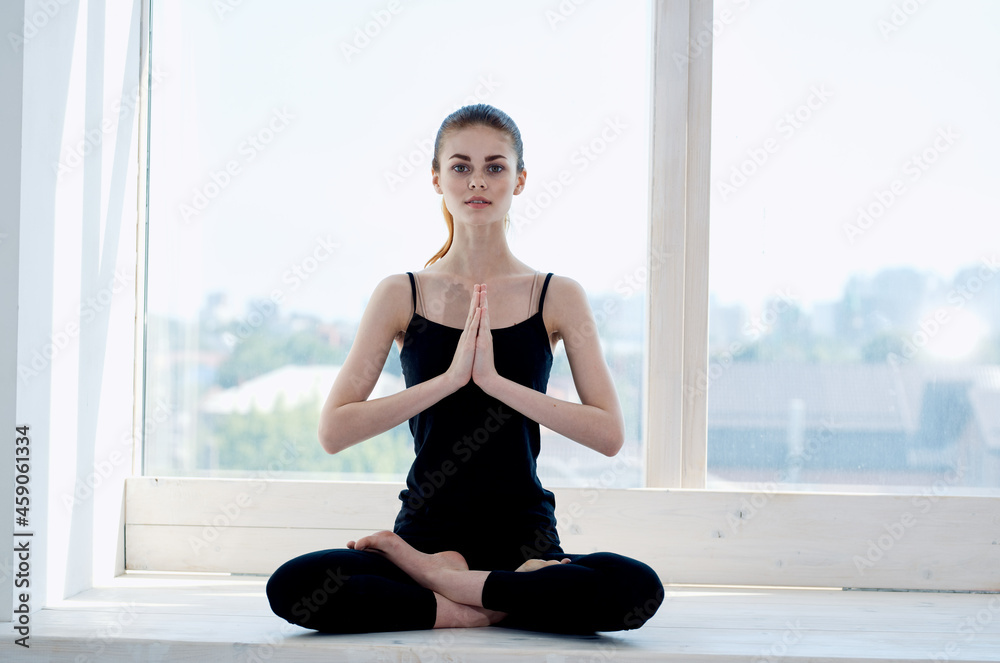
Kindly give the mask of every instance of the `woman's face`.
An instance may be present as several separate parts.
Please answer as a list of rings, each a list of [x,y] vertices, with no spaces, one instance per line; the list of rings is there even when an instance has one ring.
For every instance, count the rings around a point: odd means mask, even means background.
[[[526,172],[516,173],[517,158],[506,134],[492,127],[472,126],[451,133],[444,138],[439,157],[441,172],[433,174],[433,185],[437,193],[443,194],[446,206],[456,221],[480,225],[503,220],[511,205],[512,197],[523,190]]]

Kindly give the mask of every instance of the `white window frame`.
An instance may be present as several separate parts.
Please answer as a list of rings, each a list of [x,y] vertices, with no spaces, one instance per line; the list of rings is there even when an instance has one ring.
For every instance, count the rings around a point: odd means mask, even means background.
[[[650,190],[647,299],[648,321],[645,402],[646,487],[704,488],[707,470],[707,400],[705,390],[685,389],[685,385],[696,385],[699,372],[707,370],[708,306],[709,171],[710,163],[712,33],[703,26],[713,24],[713,0],[657,0],[654,17]],[[696,41],[700,49],[698,57],[689,58],[689,46]]]
[[[665,581],[734,584],[774,584],[967,590],[1000,588],[1000,547],[990,543],[1000,509],[1000,497],[938,497],[929,513],[917,513],[915,524],[900,525],[901,519],[916,509],[916,495],[867,495],[704,491],[707,469],[707,399],[704,390],[688,389],[707,368],[709,237],[709,192],[712,40],[713,0],[655,0],[653,31],[650,222],[647,270],[648,318],[643,419],[647,487],[633,490],[606,490],[601,512],[589,521],[606,540],[616,540],[637,556],[661,556],[664,570],[683,560],[682,568],[663,576]],[[163,531],[162,544],[199,529],[212,512],[203,510],[243,485],[227,480],[154,479],[135,475],[127,487],[129,527],[134,527],[135,555],[126,550],[126,568],[147,568],[143,551],[163,550],[154,532]],[[268,517],[248,516],[232,536],[260,542],[263,526],[289,532],[280,507],[271,503]],[[276,488],[266,494],[277,500],[293,500],[295,493],[316,491],[316,482],[274,482]],[[326,505],[334,495],[373,489],[370,483],[320,482]],[[142,429],[142,361],[136,367],[135,417]],[[173,489],[191,509],[157,509],[157,504],[177,504],[163,492]],[[144,103],[140,161],[147,167],[148,128]],[[334,528],[321,513],[314,524],[299,523],[298,528]],[[662,545],[655,532],[675,532],[680,540]],[[554,490],[567,499],[587,499],[580,490]],[[883,538],[900,527],[904,535],[882,546]],[[145,256],[141,247],[137,274],[144,274]],[[893,548],[892,562],[881,562],[887,546]],[[135,474],[139,474],[142,449],[137,445]],[[699,56],[689,58],[689,45],[697,43]],[[142,325],[137,329],[137,349],[142,349]],[[143,48],[148,53],[149,31],[144,29]],[[143,310],[143,285],[139,285],[139,310]],[[146,181],[141,180],[140,193],[144,201]],[[143,12],[148,29],[149,4]],[[742,527],[753,518],[755,527]]]

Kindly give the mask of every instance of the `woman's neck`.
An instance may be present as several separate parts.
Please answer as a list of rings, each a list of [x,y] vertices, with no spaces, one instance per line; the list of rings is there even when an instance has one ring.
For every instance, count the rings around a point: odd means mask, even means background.
[[[502,221],[485,225],[472,226],[456,222],[454,238],[448,252],[435,263],[438,269],[452,273],[471,282],[480,283],[513,274],[525,267],[510,251],[504,231]]]

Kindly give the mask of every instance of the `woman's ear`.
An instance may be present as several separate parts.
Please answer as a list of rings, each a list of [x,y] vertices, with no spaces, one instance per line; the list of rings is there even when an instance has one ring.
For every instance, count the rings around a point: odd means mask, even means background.
[[[443,194],[443,191],[440,186],[439,179],[439,173],[438,173],[432,169],[432,185],[434,188],[435,192],[439,194]]]
[[[525,185],[526,178],[527,172],[525,168],[517,175],[517,183],[513,191],[513,195],[517,195],[522,192]]]

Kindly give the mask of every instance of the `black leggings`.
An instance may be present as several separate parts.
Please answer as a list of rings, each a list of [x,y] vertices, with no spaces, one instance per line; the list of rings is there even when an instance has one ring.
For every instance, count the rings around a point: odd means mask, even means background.
[[[585,555],[558,553],[541,554],[540,559],[571,559],[570,563],[547,566],[528,573],[494,569],[485,580],[482,596],[483,608],[506,612],[508,616],[497,625],[539,631],[579,634],[640,628],[656,611],[664,598],[664,589],[656,573],[644,563],[614,553],[600,552]],[[393,563],[378,553],[345,549],[332,549],[308,553],[284,563],[268,580],[266,591],[273,612],[296,625],[327,633],[351,633],[432,629],[436,618],[436,600],[433,592],[421,586]]]

